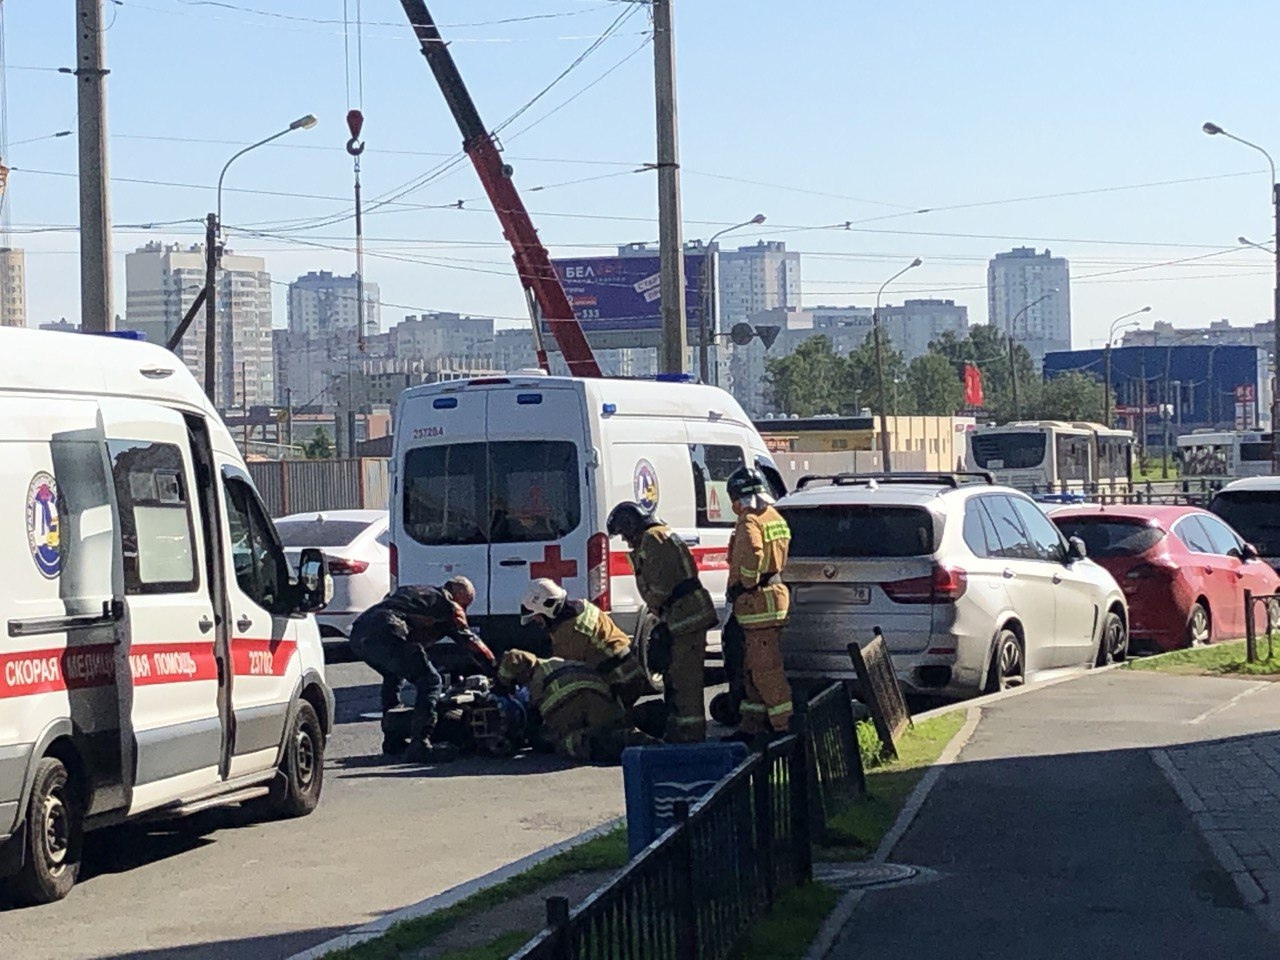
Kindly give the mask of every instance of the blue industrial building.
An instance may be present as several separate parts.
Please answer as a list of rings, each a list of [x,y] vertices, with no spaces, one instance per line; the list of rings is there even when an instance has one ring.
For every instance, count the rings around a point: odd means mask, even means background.
[[[1149,438],[1158,444],[1164,429],[1164,409],[1168,406],[1170,431],[1176,434],[1203,428],[1223,429],[1270,429],[1271,389],[1268,352],[1261,347],[1240,345],[1172,344],[1149,346],[1115,347],[1111,350],[1112,407],[1116,424],[1138,430],[1144,411]],[[1053,352],[1046,355],[1043,370],[1046,379],[1071,371],[1079,371],[1104,380],[1107,351],[1100,349]]]

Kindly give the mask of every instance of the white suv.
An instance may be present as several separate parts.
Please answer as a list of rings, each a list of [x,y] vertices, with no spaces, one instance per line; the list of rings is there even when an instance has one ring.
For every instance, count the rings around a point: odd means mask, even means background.
[[[1004,689],[1056,669],[1101,664],[1127,655],[1127,610],[1123,594],[1109,573],[1086,558],[1083,542],[1073,539],[1069,544],[1032,499],[1013,489],[992,484],[989,474],[894,474],[809,477],[777,504],[792,529],[791,555],[784,578],[792,590],[791,615],[782,640],[787,673],[795,680],[856,678],[846,644],[869,642],[878,627],[883,633],[900,681],[908,690],[957,695]]]

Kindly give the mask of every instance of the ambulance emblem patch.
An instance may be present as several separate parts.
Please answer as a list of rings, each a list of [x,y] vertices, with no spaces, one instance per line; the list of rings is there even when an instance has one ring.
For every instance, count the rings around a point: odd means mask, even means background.
[[[633,489],[636,502],[646,511],[653,512],[657,507],[659,499],[659,485],[655,467],[648,460],[642,459],[637,462],[633,477]]]
[[[39,472],[33,478],[29,486],[26,505],[26,524],[29,546],[36,566],[43,577],[50,579],[56,578],[60,574],[61,559],[56,482],[52,476],[45,472]]]

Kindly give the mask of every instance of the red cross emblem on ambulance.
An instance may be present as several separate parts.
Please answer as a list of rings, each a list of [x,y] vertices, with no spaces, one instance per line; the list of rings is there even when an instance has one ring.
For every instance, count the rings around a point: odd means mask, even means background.
[[[563,579],[576,577],[578,573],[578,564],[576,560],[563,558],[560,545],[552,544],[545,547],[543,560],[530,563],[530,573],[531,579],[537,579],[544,578],[552,580],[559,585],[563,585]]]

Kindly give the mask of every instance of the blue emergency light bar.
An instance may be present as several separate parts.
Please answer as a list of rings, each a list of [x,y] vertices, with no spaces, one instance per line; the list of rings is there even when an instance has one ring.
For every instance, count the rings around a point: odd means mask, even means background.
[[[110,337],[119,339],[136,341],[141,342],[146,342],[146,335],[141,331],[122,330],[124,331],[82,331],[87,334],[92,335]]]

